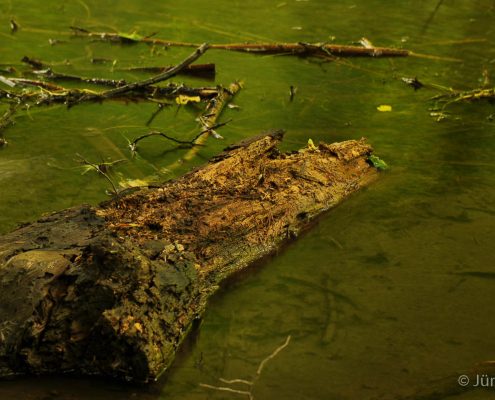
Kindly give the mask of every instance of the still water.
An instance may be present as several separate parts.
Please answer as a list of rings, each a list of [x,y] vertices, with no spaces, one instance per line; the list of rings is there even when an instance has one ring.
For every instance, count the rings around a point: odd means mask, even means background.
[[[0,150],[0,232],[7,232],[19,223],[36,219],[43,213],[83,203],[95,204],[106,198],[107,183],[91,172],[82,175],[75,160],[77,153],[92,161],[127,159],[113,171],[116,180],[173,178],[201,163],[228,144],[271,128],[286,128],[285,149],[301,147],[310,139],[330,142],[365,136],[391,168],[374,184],[319,220],[312,230],[271,259],[231,282],[213,299],[199,329],[192,334],[164,379],[151,387],[129,387],[119,383],[84,379],[32,378],[0,383],[0,399],[187,399],[242,399],[248,396],[205,388],[200,383],[246,390],[244,385],[227,385],[218,379],[254,379],[258,365],[291,335],[291,342],[266,364],[252,391],[255,399],[394,399],[495,356],[495,252],[495,126],[493,105],[486,103],[452,105],[449,118],[438,123],[430,114],[431,98],[439,92],[427,88],[416,91],[402,83],[401,77],[415,77],[424,82],[464,90],[480,86],[486,77],[495,82],[495,2],[491,0],[304,0],[285,0],[148,2],[137,0],[45,0],[0,0],[0,67],[24,68],[20,60],[24,55],[53,63],[57,71],[95,77],[143,79],[146,75],[121,71],[130,66],[171,65],[183,59],[192,50],[154,48],[144,45],[123,46],[70,37],[68,26],[75,25],[97,31],[156,33],[160,39],[215,43],[273,41],[354,43],[365,37],[377,46],[402,47],[437,58],[413,57],[398,59],[350,59],[324,63],[284,56],[259,56],[211,50],[200,61],[217,63],[216,85],[243,79],[245,86],[234,102],[241,108],[226,110],[222,120],[233,118],[231,123],[219,131],[226,140],[211,139],[196,159],[169,173],[162,169],[179,160],[186,150],[173,150],[173,144],[155,137],[140,145],[139,157],[132,159],[127,147],[128,141],[150,130],[144,125],[156,108],[151,104],[124,103],[86,104],[69,109],[61,106],[34,109],[17,117],[16,124],[4,132],[9,145]],[[196,109],[185,107],[166,109],[157,116],[150,127],[190,140],[197,132]],[[467,391],[458,399],[495,399],[495,390]],[[181,76],[173,80],[196,86],[214,83]],[[14,18],[20,29],[11,35],[9,19]],[[91,64],[90,58],[108,58],[109,64]],[[378,105],[392,105],[392,112],[378,112]],[[298,87],[292,103],[289,98],[289,86]]]

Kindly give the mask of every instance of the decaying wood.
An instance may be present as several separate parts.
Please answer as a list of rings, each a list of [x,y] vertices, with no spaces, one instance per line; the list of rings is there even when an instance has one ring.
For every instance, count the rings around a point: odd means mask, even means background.
[[[313,146],[296,152],[281,154],[276,147],[282,136],[280,131],[268,133],[228,148],[204,166],[160,187],[144,189],[114,199],[97,207],[82,206],[55,213],[0,237],[0,375],[63,373],[99,375],[144,382],[155,380],[171,364],[177,349],[196,319],[202,315],[207,301],[223,279],[277,249],[286,239],[296,236],[313,217],[334,206],[377,176],[377,170],[366,160],[372,150],[363,140]]]

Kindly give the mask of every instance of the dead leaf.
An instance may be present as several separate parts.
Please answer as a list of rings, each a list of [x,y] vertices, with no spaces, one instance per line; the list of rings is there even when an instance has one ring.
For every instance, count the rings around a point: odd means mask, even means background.
[[[200,102],[201,100],[199,96],[195,96],[179,95],[180,96],[176,97],[176,103],[180,105],[185,105],[189,103],[190,102]]]
[[[392,106],[388,105],[379,105],[377,108],[378,111],[383,112],[391,112],[392,110]]]

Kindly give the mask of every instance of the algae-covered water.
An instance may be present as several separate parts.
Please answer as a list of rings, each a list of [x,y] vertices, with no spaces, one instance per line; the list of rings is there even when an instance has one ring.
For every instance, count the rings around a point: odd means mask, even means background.
[[[415,91],[400,79],[417,77],[421,82],[464,90],[495,82],[495,2],[491,0],[339,0],[286,0],[145,2],[140,0],[85,0],[63,1],[1,0],[0,5],[0,68],[25,68],[20,61],[24,55],[51,63],[57,71],[88,76],[139,80],[149,75],[121,71],[127,67],[177,64],[191,49],[109,44],[70,36],[68,26],[74,25],[99,31],[151,34],[163,39],[216,43],[270,41],[354,43],[365,37],[376,45],[406,48],[426,56],[391,59],[347,59],[326,63],[286,56],[260,56],[211,50],[200,60],[217,64],[216,83],[226,85],[239,78],[246,84],[235,100],[240,109],[227,109],[221,120],[233,119],[228,125],[219,129],[225,140],[211,138],[196,158],[170,173],[162,169],[179,160],[186,150],[174,150],[173,143],[154,137],[140,145],[139,158],[131,158],[128,141],[153,128],[190,140],[197,133],[196,110],[190,107],[164,109],[154,120],[150,129],[144,125],[157,106],[147,103],[107,103],[34,108],[17,116],[16,123],[3,131],[9,145],[0,149],[0,233],[45,213],[85,202],[95,204],[107,198],[108,183],[92,172],[81,174],[76,153],[92,161],[127,159],[114,170],[115,181],[174,178],[220,151],[226,145],[271,128],[286,128],[285,149],[304,146],[308,139],[331,142],[365,136],[390,167],[378,181],[320,219],[314,228],[279,254],[230,283],[211,302],[199,329],[194,331],[163,380],[149,387],[130,387],[120,383],[70,378],[32,378],[0,383],[0,399],[243,399],[246,395],[207,388],[203,384],[246,390],[245,384],[225,384],[218,379],[254,379],[259,363],[291,337],[290,343],[266,363],[252,390],[255,399],[396,399],[495,356],[495,173],[495,107],[488,103],[460,104],[449,106],[449,118],[439,121],[430,115],[431,97],[440,93],[430,87]],[[495,387],[482,391],[466,391],[458,399],[495,399]],[[172,80],[198,86],[214,83],[198,79],[178,77]],[[10,19],[20,26],[16,33],[10,34]],[[292,102],[289,97],[289,86],[298,87]],[[391,105],[391,112],[379,112],[379,105]],[[91,58],[106,58],[106,63],[91,64]]]

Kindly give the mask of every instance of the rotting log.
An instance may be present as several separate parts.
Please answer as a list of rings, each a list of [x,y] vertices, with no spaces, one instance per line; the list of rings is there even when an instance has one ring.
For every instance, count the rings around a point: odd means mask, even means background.
[[[171,364],[177,349],[196,319],[201,317],[207,301],[223,279],[277,249],[286,239],[296,236],[313,217],[334,206],[377,176],[377,170],[366,160],[373,149],[362,140],[320,145],[289,153],[281,153],[276,149],[283,132],[274,131],[230,147],[206,165],[157,188],[148,188],[117,197],[97,207],[81,206],[54,213],[0,237],[0,375],[67,373],[105,376],[140,382],[153,381]]]

